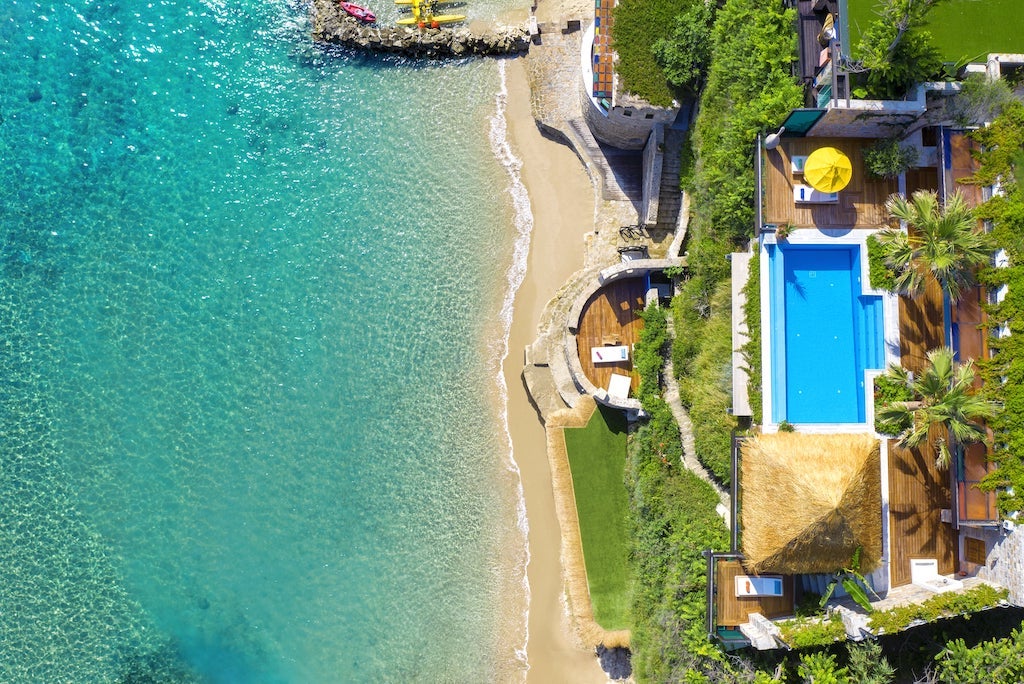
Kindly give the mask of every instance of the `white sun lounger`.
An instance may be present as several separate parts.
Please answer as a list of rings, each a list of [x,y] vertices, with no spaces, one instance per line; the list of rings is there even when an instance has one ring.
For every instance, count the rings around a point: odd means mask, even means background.
[[[608,397],[613,398],[624,399],[628,398],[631,385],[631,376],[613,373],[609,381],[608,390]]]
[[[605,363],[615,363],[629,360],[629,346],[596,346],[591,349],[592,358],[592,362],[596,364]]]

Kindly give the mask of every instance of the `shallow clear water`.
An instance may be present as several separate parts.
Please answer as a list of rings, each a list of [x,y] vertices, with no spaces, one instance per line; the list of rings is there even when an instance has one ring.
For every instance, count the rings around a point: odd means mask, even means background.
[[[427,65],[320,52],[308,44],[305,7],[280,1],[114,3],[86,0],[52,4],[17,1],[0,8],[0,308],[3,438],[0,444],[0,681],[117,681],[144,674],[219,682],[476,681],[505,677],[521,669],[523,548],[517,475],[510,461],[497,376],[504,335],[501,311],[517,236],[507,174],[488,141],[501,73],[493,60]]]

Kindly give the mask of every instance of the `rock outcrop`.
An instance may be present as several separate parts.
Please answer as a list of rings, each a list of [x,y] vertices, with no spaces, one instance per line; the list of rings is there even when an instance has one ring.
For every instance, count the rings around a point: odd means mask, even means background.
[[[369,52],[397,54],[412,58],[442,59],[475,56],[495,56],[519,54],[528,50],[530,42],[526,27],[500,26],[478,33],[464,27],[453,28],[441,27],[435,29],[397,26],[383,27],[363,24],[343,11],[335,0],[314,0],[311,6],[312,36],[315,41]]]

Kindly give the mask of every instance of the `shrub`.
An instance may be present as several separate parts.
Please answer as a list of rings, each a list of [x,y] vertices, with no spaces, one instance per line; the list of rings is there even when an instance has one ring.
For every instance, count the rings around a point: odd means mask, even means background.
[[[918,160],[918,152],[915,147],[908,145],[901,145],[898,138],[890,138],[882,140],[863,150],[865,166],[870,176],[877,178],[895,178],[917,164]]]
[[[792,648],[799,649],[829,645],[846,639],[845,629],[838,613],[834,613],[826,618],[818,617],[799,618],[783,623],[780,628],[783,640]]]
[[[837,665],[834,655],[821,652],[804,654],[800,655],[800,663],[798,669],[798,675],[806,682],[817,684],[850,684],[851,680],[847,669]]]
[[[696,93],[704,80],[711,54],[711,30],[717,5],[700,0],[690,5],[681,15],[677,16],[671,36],[655,42],[652,49],[656,60],[663,70],[669,82],[678,89]]]
[[[731,480],[731,453],[732,431],[736,426],[736,420],[727,412],[731,405],[732,384],[731,289],[729,281],[724,281],[718,286],[711,299],[709,316],[694,329],[677,328],[677,337],[699,336],[700,346],[691,357],[685,367],[676,371],[681,375],[679,383],[681,401],[690,411],[696,456],[720,482],[728,486]]]
[[[866,240],[869,268],[869,282],[872,289],[896,292],[896,273],[887,265],[885,249],[873,233]]]
[[[1024,628],[1017,628],[1009,637],[985,642],[969,649],[963,639],[954,639],[936,658],[935,674],[939,681],[955,684],[965,684],[1014,683],[1024,681]]]
[[[623,88],[657,106],[671,106],[674,98],[668,78],[657,61],[651,46],[670,39],[676,17],[696,0],[685,0],[683,4],[676,0],[619,0],[614,10],[614,21],[611,31],[614,48],[618,56],[616,72],[622,83]]]
[[[748,394],[752,412],[752,419],[755,424],[762,424],[762,383],[763,379],[761,349],[762,336],[761,331],[760,268],[759,253],[755,253],[750,261],[749,278],[743,290],[745,298],[744,318],[747,326],[748,342],[743,346],[742,351],[748,374]]]
[[[900,430],[892,431],[892,427],[887,425],[876,416],[879,410],[895,402],[905,402],[913,399],[912,393],[905,382],[900,381],[888,375],[880,375],[875,378],[874,385],[874,403],[876,412],[875,425],[876,432],[892,437],[899,434]]]
[[[871,629],[891,634],[907,628],[915,620],[930,622],[940,618],[975,612],[998,605],[1007,595],[1007,591],[987,585],[980,585],[964,592],[938,594],[919,604],[900,606],[884,611],[877,611],[872,614],[869,623]]]
[[[668,341],[667,316],[666,311],[655,304],[642,311],[639,317],[645,322],[634,350],[634,365],[640,377],[640,385],[637,395],[645,409],[651,397],[660,397],[660,379],[664,361],[663,351]]]

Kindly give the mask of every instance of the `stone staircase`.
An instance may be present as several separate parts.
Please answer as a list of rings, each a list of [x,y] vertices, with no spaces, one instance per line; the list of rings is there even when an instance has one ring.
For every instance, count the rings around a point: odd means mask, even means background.
[[[577,118],[568,122],[576,144],[580,146],[580,152],[589,159],[600,180],[602,199],[613,201],[628,201],[638,205],[642,200],[642,181],[643,167],[641,150],[623,150],[600,143],[595,138],[584,120]]]
[[[670,232],[676,229],[683,202],[683,195],[679,187],[681,167],[681,150],[686,137],[686,131],[670,128],[665,130],[664,148],[656,224],[657,228]]]

